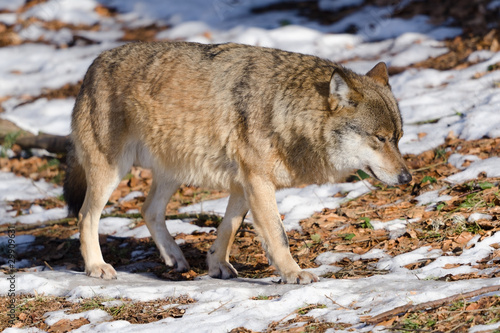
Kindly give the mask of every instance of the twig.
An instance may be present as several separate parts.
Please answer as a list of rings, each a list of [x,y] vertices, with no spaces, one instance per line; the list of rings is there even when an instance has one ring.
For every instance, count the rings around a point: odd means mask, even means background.
[[[339,306],[341,308],[345,308],[351,310],[352,310],[352,308],[345,306],[342,305],[333,300],[330,296],[328,296],[325,294],[324,296],[328,299],[335,305]]]
[[[399,332],[403,331],[414,332],[432,332],[432,330],[430,329],[421,329],[409,328],[405,328],[401,326],[397,326],[393,327],[389,327],[385,328],[386,330],[395,331],[397,330]]]
[[[218,307],[209,312],[208,315],[209,315],[220,309],[232,301],[228,301],[222,304]]]
[[[292,315],[297,313],[297,310],[294,310],[294,311],[288,314],[276,322],[275,321],[276,325],[278,325],[287,318],[291,316]]]
[[[454,327],[449,330],[446,331],[446,333],[457,332],[457,329],[467,324],[464,322],[462,322],[460,323]]]
[[[58,224],[64,224],[77,220],[74,218],[64,218],[62,219],[40,222],[26,225],[18,224],[15,225],[15,229],[18,231],[26,231],[35,229],[41,227],[46,227]],[[5,226],[0,226],[0,232],[4,232],[8,230],[9,226],[7,225],[3,225]]]
[[[443,164],[447,164],[449,162],[447,161],[444,161],[431,165],[417,169],[412,170],[412,172],[417,172],[427,170],[432,168]]]
[[[482,191],[481,189],[477,189],[479,190],[475,190],[468,192],[464,193],[458,196],[457,198],[461,198],[468,195],[476,193]]]
[[[46,262],[48,261],[44,261],[45,265],[51,270],[53,271],[54,270],[51,266],[51,265]]]
[[[360,318],[362,322],[369,324],[377,324],[386,320],[394,316],[400,316],[410,311],[415,311],[432,308],[435,308],[455,301],[473,297],[486,293],[492,292],[500,290],[500,285],[496,285],[494,286],[484,287],[480,289],[462,294],[456,295],[441,299],[417,304],[407,304],[382,313],[373,317],[369,316],[364,316]]]

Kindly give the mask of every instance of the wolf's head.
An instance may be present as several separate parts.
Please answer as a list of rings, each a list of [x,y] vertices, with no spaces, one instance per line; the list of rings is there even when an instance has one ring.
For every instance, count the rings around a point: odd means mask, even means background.
[[[330,159],[336,170],[361,169],[384,183],[391,185],[404,184],[410,182],[412,178],[398,148],[398,143],[403,134],[401,117],[397,102],[392,93],[388,80],[388,74],[386,65],[380,62],[365,75],[358,75],[347,69],[339,67],[334,70],[331,78],[329,103],[333,113],[330,119],[331,123],[326,132],[327,136],[331,135],[327,142],[332,142],[330,149]]]

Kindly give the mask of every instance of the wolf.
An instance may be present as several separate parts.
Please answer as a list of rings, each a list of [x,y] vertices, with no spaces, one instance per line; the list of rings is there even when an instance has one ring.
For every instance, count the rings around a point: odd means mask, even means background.
[[[106,51],[96,58],[86,73],[72,113],[72,131],[64,193],[70,212],[78,216],[81,247],[87,276],[109,279],[116,278],[116,270],[103,260],[98,239],[98,225],[101,213],[112,192],[134,163],[152,169],[153,183],[141,210],[143,217],[165,263],[179,271],[189,270],[189,264],[167,229],[165,221],[165,210],[169,199],[183,183],[230,191],[230,196],[225,215],[217,231],[217,238],[207,254],[208,274],[212,277],[226,279],[236,277],[237,272],[229,261],[229,252],[237,231],[247,212],[251,210],[255,227],[271,264],[277,269],[283,283],[307,284],[318,280],[317,276],[300,268],[291,256],[288,240],[278,211],[275,190],[305,184],[320,184],[338,182],[359,168],[385,184],[394,185],[409,183],[412,177],[398,149],[398,142],[403,134],[401,117],[397,102],[391,91],[386,64],[380,62],[363,76],[333,62],[313,56],[274,49],[237,44],[203,44],[183,42],[136,42]]]

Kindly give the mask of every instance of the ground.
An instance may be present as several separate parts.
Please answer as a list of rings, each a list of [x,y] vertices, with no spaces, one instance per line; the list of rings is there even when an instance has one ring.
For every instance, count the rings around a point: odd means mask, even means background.
[[[425,246],[460,255],[474,236],[486,237],[500,231],[500,199],[499,178],[480,177],[465,184],[449,185],[442,180],[457,170],[447,162],[448,155],[458,151],[463,154],[496,155],[500,149],[500,139],[485,139],[473,141],[449,139],[446,144],[433,151],[414,156],[409,155],[405,157],[415,179],[408,185],[389,188],[374,180],[368,180],[379,189],[348,202],[335,210],[326,209],[301,222],[303,232],[289,232],[290,246],[294,257],[302,268],[318,267],[314,260],[320,253],[333,250],[361,255],[373,249],[382,249],[391,255],[406,253]],[[151,239],[103,238],[102,247],[105,260],[117,268],[131,264],[132,251],[143,249],[153,252],[145,258],[134,262],[137,266],[137,272],[152,272],[164,280],[190,280],[207,273],[205,255],[216,236],[213,232],[187,235],[181,234],[175,238],[186,241],[181,247],[193,270],[181,274],[165,267]],[[496,295],[473,302],[466,299],[430,309],[397,314],[382,324],[395,329],[415,329],[424,327],[444,331],[451,330],[460,332],[475,324],[491,323],[500,320],[499,300]],[[133,302],[125,301],[119,308],[102,306],[105,299],[91,299],[83,306],[66,301],[61,297],[47,297],[32,295],[18,296],[23,307],[18,316],[18,323],[24,326],[49,329],[42,319],[45,312],[58,309],[69,309],[74,312],[97,308],[105,309],[115,320],[122,319],[137,323],[154,321],[170,316],[182,316],[182,311],[174,308],[154,310],[171,301]],[[70,218],[41,226],[19,227],[18,235],[27,234],[36,236],[35,245],[43,245],[43,249],[27,252],[24,256],[33,260],[32,266],[64,266],[68,269],[83,271],[83,262],[78,250],[79,241],[68,237],[77,232],[76,219]],[[231,261],[242,277],[257,278],[276,276],[250,224],[243,224],[231,251]],[[58,183],[63,179],[64,163],[54,163],[52,159],[32,157],[27,159],[0,159],[1,167],[35,179],[44,178]],[[374,267],[378,259],[345,259],[335,264],[340,270],[322,276],[339,279],[354,279],[388,272]],[[183,187],[175,195],[168,207],[167,218],[178,218],[177,208],[202,199],[219,198],[223,193],[192,187]],[[131,191],[148,191],[149,173],[136,168],[120,185],[112,197],[111,202]],[[296,321],[307,321],[311,331],[319,331],[340,325],[346,329],[351,325],[320,322],[307,317],[307,312],[317,306],[311,305],[281,322],[273,323],[269,326],[269,332]],[[370,220],[412,219],[417,217],[422,218],[399,237],[393,240],[386,229],[373,230]],[[413,200],[419,193],[447,186],[443,194],[450,195],[452,199],[430,211]],[[475,274],[451,274],[441,278],[447,281],[500,277],[500,268],[487,276]],[[218,216],[193,216],[195,225],[216,227],[221,220]],[[491,258],[486,258],[479,263],[480,268],[497,267],[500,262],[500,244],[496,244],[497,250]],[[113,216],[128,216],[124,212],[130,209],[139,208],[144,200],[142,196],[118,206],[124,209]],[[472,212],[491,214],[493,219],[469,222],[468,218]],[[36,202],[45,207],[63,207],[64,201],[51,199]],[[58,326],[75,328],[88,322],[80,321],[58,323],[53,329],[58,332]],[[30,207],[32,202],[17,201],[10,203],[20,212]],[[411,264],[407,268],[414,270],[430,264],[433,259]],[[140,216],[133,215],[138,225],[145,223]],[[138,308],[144,314],[137,317]],[[7,319],[5,315],[1,319],[4,324]],[[451,315],[453,319],[441,320]],[[341,225],[343,230],[336,232]],[[121,247],[126,242],[129,246]]]

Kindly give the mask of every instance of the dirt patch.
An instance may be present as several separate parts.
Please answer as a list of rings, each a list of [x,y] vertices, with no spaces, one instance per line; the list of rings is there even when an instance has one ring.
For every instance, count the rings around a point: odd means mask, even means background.
[[[464,300],[458,301],[448,305],[439,307],[430,311],[411,311],[400,317],[396,316],[381,324],[381,326],[390,327],[391,330],[412,331],[454,332],[460,333],[463,332],[468,332],[471,327],[478,325],[486,325],[496,323],[500,320],[500,296],[485,296],[476,301]]]
[[[109,299],[98,297],[73,301],[69,301],[62,297],[35,295],[22,295],[16,297],[15,301],[16,305],[16,323],[13,327],[34,327],[51,332],[67,332],[80,327],[89,323],[87,319],[83,317],[74,320],[62,319],[52,325],[48,325],[45,321],[46,313],[54,311],[63,310],[67,314],[74,314],[97,309],[105,311],[114,320],[125,320],[133,324],[142,324],[149,323],[164,319],[168,317],[178,318],[183,316],[185,312],[183,305],[191,304],[196,301],[186,296],[172,297],[152,301],[138,302],[123,298],[119,300]],[[8,323],[7,311],[8,297],[2,296],[0,299],[0,329],[11,327]]]

